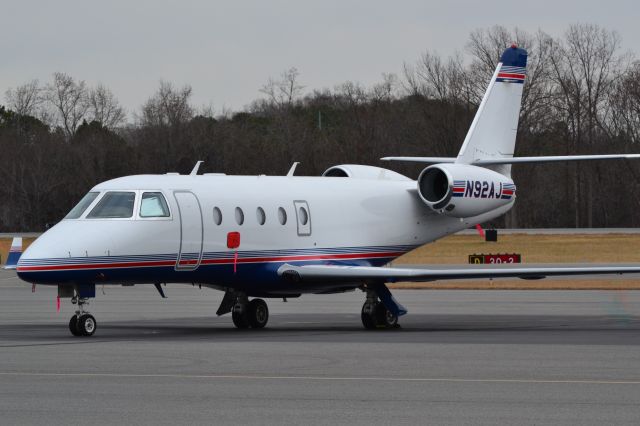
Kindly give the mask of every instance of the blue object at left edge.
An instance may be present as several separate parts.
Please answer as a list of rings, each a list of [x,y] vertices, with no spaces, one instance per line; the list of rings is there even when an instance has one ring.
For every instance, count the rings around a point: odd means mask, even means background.
[[[20,252],[16,252],[12,251],[10,252],[9,252],[5,266],[5,268],[15,268],[19,260],[22,253]]]

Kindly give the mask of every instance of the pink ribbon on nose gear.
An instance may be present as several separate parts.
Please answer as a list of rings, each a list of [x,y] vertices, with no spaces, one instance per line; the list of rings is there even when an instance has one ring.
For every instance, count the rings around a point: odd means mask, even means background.
[[[237,271],[237,265],[238,255],[238,251],[236,250],[234,254],[234,275]]]
[[[56,301],[57,307],[57,311],[59,314],[61,307],[61,301],[60,296],[57,296]]]
[[[479,223],[478,225],[477,223],[476,228],[480,236],[483,238],[485,237],[484,231]]]

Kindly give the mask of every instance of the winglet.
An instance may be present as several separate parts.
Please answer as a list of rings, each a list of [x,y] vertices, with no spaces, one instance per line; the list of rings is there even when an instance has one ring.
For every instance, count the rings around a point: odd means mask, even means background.
[[[22,237],[14,237],[13,239],[4,269],[16,269],[19,260],[22,254]]]

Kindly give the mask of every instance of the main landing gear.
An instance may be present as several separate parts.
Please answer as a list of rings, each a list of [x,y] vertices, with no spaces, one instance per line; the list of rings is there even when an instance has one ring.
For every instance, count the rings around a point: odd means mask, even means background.
[[[89,303],[89,299],[75,296],[71,300],[72,303],[78,305],[74,316],[70,319],[69,326],[71,333],[75,336],[92,336],[95,332],[97,327],[97,323],[94,317],[84,309],[84,305]]]
[[[389,328],[394,328],[399,327],[398,322],[398,316],[391,312],[378,298],[378,294],[372,289],[365,289],[366,295],[366,300],[363,305],[361,313],[361,318],[363,325],[366,329]]]
[[[238,296],[232,310],[232,319],[235,326],[239,329],[244,329],[251,328],[260,329],[265,327],[268,321],[269,315],[268,307],[265,301],[261,299],[254,299],[250,301],[246,295],[243,294]]]

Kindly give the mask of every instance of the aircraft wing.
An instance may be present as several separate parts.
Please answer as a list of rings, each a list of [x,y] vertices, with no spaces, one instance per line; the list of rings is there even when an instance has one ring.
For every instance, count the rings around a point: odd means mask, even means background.
[[[620,275],[625,274],[640,274],[640,266],[587,266],[529,267],[480,267],[442,269],[428,268],[380,267],[326,265],[307,265],[299,266],[286,264],[279,267],[278,274],[284,278],[294,281],[368,282],[428,281],[491,278],[516,278],[532,280],[556,276]]]

